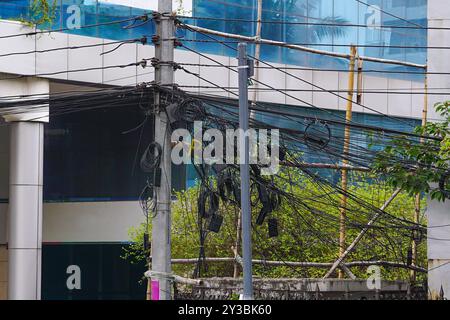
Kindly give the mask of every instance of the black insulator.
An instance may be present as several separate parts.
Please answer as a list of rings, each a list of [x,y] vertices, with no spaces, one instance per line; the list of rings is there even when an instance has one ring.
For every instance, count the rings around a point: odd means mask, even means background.
[[[271,209],[272,211],[276,210],[280,207],[281,203],[281,195],[276,193],[271,193],[270,196],[270,201]]]
[[[215,233],[219,233],[221,227],[223,222],[223,218],[222,216],[217,214],[213,214],[211,217],[210,222],[209,220],[208,230]]]
[[[143,154],[140,161],[140,166],[143,172],[148,173],[153,173],[154,169],[159,168],[162,154],[162,149],[161,145],[156,142],[151,142]]]
[[[218,211],[219,207],[219,196],[215,193],[210,193],[209,196],[210,204],[209,209],[208,216],[213,216]]]
[[[148,251],[150,248],[149,234],[146,232],[145,234],[144,232],[143,243],[144,251]]]
[[[266,188],[260,184],[258,186],[258,190],[259,198],[263,206],[269,207],[270,206],[270,202],[269,195]]]
[[[280,148],[279,153],[279,160],[281,161],[285,161],[286,157],[286,151],[284,149]]]
[[[241,203],[241,190],[239,186],[237,185],[236,184],[233,188],[233,193],[235,200],[235,201],[240,207]]]
[[[261,175],[261,171],[258,165],[254,164],[251,164],[250,166],[254,174],[254,176],[259,177]]]
[[[266,217],[271,211],[269,207],[265,206],[263,206],[257,218],[256,223],[257,225],[261,225],[263,224]]]
[[[274,218],[268,220],[268,234],[270,238],[273,238],[278,236],[279,235],[278,230],[278,220]]]
[[[408,250],[407,255],[407,266],[411,266],[412,265],[413,255],[412,249],[411,246]]]
[[[203,191],[202,193],[200,193],[197,204],[198,206],[198,213],[199,217],[204,218],[208,217],[207,216],[206,209],[206,195]]]

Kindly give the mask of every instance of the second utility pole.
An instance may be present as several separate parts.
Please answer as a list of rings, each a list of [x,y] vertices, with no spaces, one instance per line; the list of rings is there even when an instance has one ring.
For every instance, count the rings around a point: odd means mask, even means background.
[[[159,187],[155,187],[154,193],[156,197],[155,216],[152,221],[152,243],[151,247],[152,255],[152,272],[151,280],[152,300],[171,300],[171,285],[169,278],[171,271],[171,166],[171,131],[164,105],[162,105],[160,93],[156,89],[154,98],[155,110],[155,140],[161,147],[162,151],[160,163],[160,170],[161,174],[155,175],[160,182]],[[174,74],[173,66],[174,54],[174,42],[165,40],[174,38],[174,21],[172,15],[172,0],[158,0],[158,7],[159,17],[156,21],[157,35],[158,40],[155,43],[155,57],[158,62],[155,68],[155,79],[156,85],[170,89],[173,89]]]
[[[239,125],[240,133],[239,138],[241,186],[241,206],[242,228],[242,244],[243,266],[243,300],[253,300],[252,267],[251,215],[250,192],[250,179],[249,160],[250,156],[249,147],[249,138],[247,134],[249,127],[248,86],[248,80],[253,74],[253,64],[247,57],[247,43],[238,43],[239,77]]]

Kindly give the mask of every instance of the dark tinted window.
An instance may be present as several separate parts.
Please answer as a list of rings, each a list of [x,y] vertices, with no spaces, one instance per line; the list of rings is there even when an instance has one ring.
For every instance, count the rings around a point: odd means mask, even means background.
[[[133,200],[138,198],[147,180],[147,175],[140,170],[139,163],[140,158],[145,149],[153,139],[153,121],[149,119],[144,127],[125,134],[125,132],[137,127],[143,122],[144,116],[139,107],[128,107],[98,109],[55,116],[51,116],[51,122],[46,126],[45,143],[44,180],[44,197],[46,201],[82,201],[119,200]],[[183,168],[174,168],[173,175],[173,186],[176,190],[185,186]]]

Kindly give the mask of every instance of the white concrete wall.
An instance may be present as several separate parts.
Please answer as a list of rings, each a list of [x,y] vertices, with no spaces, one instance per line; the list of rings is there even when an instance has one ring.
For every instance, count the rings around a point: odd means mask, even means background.
[[[124,202],[107,202],[77,203],[48,203],[44,204],[43,229],[43,242],[125,242],[130,240],[128,232],[131,227],[136,227],[145,220],[144,216],[140,207],[138,201],[128,201]]]
[[[429,266],[428,283],[432,298],[436,298],[439,294],[442,286],[446,298],[450,300],[450,241],[443,241],[450,238],[450,227],[438,227],[441,226],[450,225],[450,199],[444,203],[440,203],[433,201],[428,202],[427,216],[431,227],[428,231],[428,252]],[[428,0],[428,11],[429,27],[443,27],[450,28],[450,6],[447,0]],[[429,49],[428,54],[428,58],[429,72],[450,72],[449,53],[446,51]],[[446,30],[429,30],[428,37],[428,46],[450,46],[450,31]],[[450,88],[450,76],[446,75],[429,75],[429,84],[430,88]],[[430,119],[439,119],[439,116],[434,112],[433,105],[437,102],[450,99],[450,96],[436,96],[430,95],[429,100]],[[430,93],[436,92],[436,90],[431,89]]]
[[[428,0],[428,11],[429,27],[450,28],[450,6],[447,0]],[[428,62],[429,72],[450,72],[449,54],[448,50],[436,50],[430,49],[428,52]],[[428,35],[428,46],[435,46],[450,47],[450,31],[446,30],[429,30]],[[430,94],[445,91],[443,92],[448,92],[448,90],[433,89],[436,88],[450,88],[450,75],[433,75],[432,73],[429,77]],[[450,94],[447,96],[436,96],[430,95],[429,99],[430,113],[429,118],[439,120],[439,115],[436,114],[432,106],[437,102],[450,99]]]
[[[57,79],[80,81],[91,83],[118,85],[134,85],[139,82],[153,81],[153,68],[142,69],[142,67],[133,66],[125,68],[119,68],[78,72],[59,72],[69,70],[75,70],[93,68],[98,68],[116,65],[124,65],[137,62],[144,58],[150,58],[154,56],[153,47],[134,44],[128,44],[109,54],[105,55],[99,55],[114,48],[117,44],[107,45],[110,40],[55,32],[50,34],[41,34],[34,36],[0,39],[0,55],[10,53],[70,47],[100,44],[94,47],[74,49],[67,49],[42,53],[33,53],[25,55],[14,55],[6,57],[0,57],[0,72],[15,74],[35,75],[46,74],[41,77]],[[9,35],[30,32],[31,28],[25,27],[16,21],[0,20],[0,35]],[[59,74],[48,75],[55,72]]]
[[[441,286],[447,299],[450,297],[450,201],[443,203],[429,200],[427,209],[429,229],[428,230],[428,258],[429,266],[428,283],[432,297],[433,298],[439,297]]]
[[[346,98],[348,86],[348,72],[334,72],[311,70],[293,70],[288,68],[296,67],[291,65],[271,63],[275,67],[283,69],[292,76],[277,70],[262,68],[259,72],[259,81],[277,89],[286,89],[288,95],[272,90],[262,90],[257,95],[257,101],[303,106],[313,105],[320,108],[344,111],[347,103]],[[415,81],[384,78],[365,74],[363,78],[363,92],[369,92],[364,94],[362,104],[369,109],[354,104],[354,111],[359,112],[373,114],[381,112],[394,116],[410,118],[420,118],[424,104],[424,96],[420,94],[399,94],[399,92],[410,93],[414,91],[420,93],[424,91],[424,83]],[[238,84],[237,72],[221,67],[192,67],[185,67],[192,72],[199,73],[201,77],[210,81],[219,86],[236,88]],[[203,57],[199,57],[194,53],[177,50],[175,57],[177,63],[195,63],[213,65],[217,63]],[[213,85],[192,75],[187,74],[181,71],[176,71],[175,82],[181,86],[197,85],[213,87]],[[181,88],[196,93],[207,93],[236,99],[236,96],[216,88],[208,89],[203,88],[195,89]],[[207,55],[222,64],[228,66],[237,66],[236,58],[211,55]],[[344,98],[338,97],[330,93],[321,91],[319,87],[313,87],[310,83],[325,89],[333,91]],[[376,93],[371,92],[385,92],[394,90],[394,94]],[[269,89],[269,87],[260,84],[259,89]],[[237,93],[237,89],[228,90]],[[288,91],[290,90],[307,90],[305,91]],[[252,92],[249,97],[253,97]]]
[[[102,56],[100,54],[114,48],[116,45],[107,45],[111,40],[60,33],[50,33],[36,36],[0,39],[0,54],[56,48],[101,44],[97,47],[74,49],[67,49],[58,51],[6,57],[0,57],[0,72],[19,74],[44,74],[68,70],[76,70],[88,68],[123,65],[154,57],[154,47],[149,45],[133,44],[124,45],[116,51]],[[294,98],[272,91],[264,91],[257,95],[259,101],[306,106],[308,102],[322,108],[344,110],[346,100],[332,95],[281,72],[268,69],[260,69],[260,81],[278,89],[318,90],[320,92],[288,92]],[[153,68],[150,66],[144,69],[140,67],[117,68],[80,72],[68,72],[52,75],[42,75],[49,78],[78,81],[99,84],[122,85],[133,85],[154,80]],[[396,116],[420,118],[424,98],[420,95],[386,94],[364,94],[363,104],[371,108]],[[347,73],[314,71],[310,70],[288,70],[289,73],[329,90],[347,90]],[[420,88],[424,86],[420,82],[382,78],[366,74],[363,80],[364,90],[383,91],[397,89],[408,92],[412,88]],[[197,67],[185,67],[220,86],[237,87],[237,74],[225,68]],[[177,49],[174,61],[182,63],[216,64],[212,61],[191,52]],[[178,69],[175,78],[176,83],[180,85],[197,86],[211,86],[211,84]],[[0,35],[23,33],[30,30],[19,23],[0,19]],[[227,57],[215,55],[208,56],[230,67],[237,64],[235,57]],[[213,93],[232,98],[234,95],[215,89],[201,89],[202,93]],[[372,113],[373,112],[355,105],[355,111]],[[273,63],[274,66],[282,68],[295,66]],[[199,93],[199,89],[189,89],[185,90]],[[346,97],[346,93],[341,91],[340,96]],[[307,103],[299,102],[297,98]]]

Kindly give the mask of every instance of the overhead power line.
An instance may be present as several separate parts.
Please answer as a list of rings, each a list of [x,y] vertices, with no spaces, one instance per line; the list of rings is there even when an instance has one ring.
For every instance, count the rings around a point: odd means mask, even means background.
[[[360,90],[359,93],[368,94],[376,94],[399,95],[424,95],[426,94],[430,96],[437,95],[450,95],[450,91],[448,92],[435,92],[431,93],[427,92],[412,92],[394,91],[397,90],[414,90],[409,88],[407,89],[392,89],[388,90],[380,89]],[[250,87],[249,90],[252,91],[270,92],[273,91],[296,92],[301,92],[322,93],[325,91],[318,89],[306,89],[284,88],[254,88]],[[212,86],[191,85],[179,85],[179,87],[187,88],[212,89],[216,87]],[[349,90],[342,89],[327,89],[327,91],[337,93],[345,93]],[[233,90],[237,91],[238,87],[225,86],[221,87],[229,90]],[[437,90],[439,89],[429,88],[429,90]],[[445,90],[450,90],[450,88],[442,88]]]
[[[450,30],[450,28],[446,27],[426,27],[418,25],[410,26],[384,25],[371,25],[363,24],[347,23],[325,22],[321,23],[315,22],[284,21],[277,20],[264,20],[259,22],[263,24],[276,25],[286,25],[315,26],[338,27],[345,27],[366,28],[389,29],[396,29],[429,30]],[[239,19],[216,17],[194,16],[188,16],[178,15],[177,18],[191,20],[218,21],[228,22],[249,23],[258,23],[258,20],[248,19]]]
[[[436,72],[414,71],[392,70],[373,70],[370,69],[366,70],[362,70],[357,72],[366,73],[374,73],[397,74],[406,74],[427,75],[450,75],[450,72]],[[289,70],[314,71],[323,72],[339,72],[348,73],[351,72],[347,69],[340,69],[320,68],[308,67],[284,66],[280,69]],[[188,63],[184,62],[178,64],[188,66],[211,67],[221,68],[222,66],[216,64],[196,63]],[[257,69],[273,69],[266,66],[254,67]],[[237,68],[237,65],[231,65],[228,67]]]
[[[290,44],[285,42],[265,39],[260,39],[260,38],[227,33],[191,25],[179,22],[179,24],[182,28],[205,35],[212,35],[225,38],[231,38],[246,42],[264,45],[268,45],[287,48],[315,54],[345,59],[349,60],[351,58],[349,54],[328,51],[310,48],[308,47]],[[365,56],[358,56],[358,60],[367,61],[385,64],[398,65],[423,69],[427,69],[427,65],[394,60],[377,58]],[[234,50],[236,49],[227,45],[219,40],[212,37],[208,37]]]
[[[293,42],[289,45],[307,46],[332,47],[352,47],[352,46],[360,48],[369,48],[392,49],[419,49],[424,50],[428,49],[437,50],[449,50],[450,46],[412,46],[390,45],[378,45],[356,44],[343,44],[321,43],[301,43]],[[211,40],[199,39],[186,39],[180,38],[179,41],[191,42],[206,43],[215,43]],[[223,41],[224,43],[233,44],[237,44],[241,41]],[[168,41],[173,41],[173,39],[162,39]]]
[[[143,15],[135,16],[130,18],[119,20],[100,23],[81,26],[78,29],[93,28],[94,27],[105,26],[123,23],[133,21],[142,21],[145,23],[151,20],[147,14]],[[0,39],[6,39],[24,36],[31,36],[35,35],[55,32],[72,31],[77,29],[69,28],[58,28],[60,29],[40,30],[25,33],[15,34],[0,36]]]
[[[325,92],[327,92],[340,98],[348,101],[349,99],[338,94],[325,89],[320,86],[316,85],[313,83],[303,79],[290,73],[276,67],[266,62],[249,55],[250,58],[276,70],[277,70],[287,75],[299,80]],[[221,63],[215,60],[192,49],[188,48],[184,45],[183,46],[187,49],[204,57],[218,64],[226,67],[234,72],[238,72],[233,69],[228,67]],[[301,102],[312,107],[322,109],[308,102],[286,93],[280,90],[279,92],[284,94],[289,97]],[[391,117],[377,110],[372,108],[356,102],[351,100],[353,104],[354,103],[368,110],[370,110],[385,117]],[[272,87],[255,79],[252,80],[263,85],[269,88],[276,89]],[[198,32],[214,40],[214,38],[207,34],[197,31]],[[221,44],[235,51],[236,49],[226,44]],[[393,118],[400,122],[404,122],[399,119]],[[221,43],[220,40],[215,40],[219,43]],[[408,122],[407,125],[411,125]]]
[[[144,36],[141,38],[129,39],[117,41],[109,42],[103,42],[96,44],[85,45],[75,46],[70,46],[54,48],[40,50],[36,50],[21,52],[13,52],[0,55],[0,57],[7,57],[17,55],[39,54],[58,51],[65,50],[70,50],[90,48],[94,47],[103,46],[107,46],[117,44],[119,44],[119,46],[110,51],[102,53],[102,55],[109,53],[116,49],[120,46],[125,44],[132,43],[140,42],[143,44],[147,44],[147,38],[148,37]]]
[[[331,123],[343,125],[347,125],[354,128],[364,129],[368,129],[381,132],[401,135],[434,140],[439,140],[433,137],[423,136],[417,134],[401,131],[359,124],[353,121],[347,122],[345,118],[339,115],[333,113],[329,110],[321,108],[309,103],[305,102],[307,106],[308,105],[329,114],[334,117],[341,118],[342,120],[321,119],[317,117],[311,118],[311,120],[320,120]],[[289,117],[296,117],[309,118],[306,116],[301,116],[297,114],[289,112],[283,111],[267,110],[267,108],[263,106],[258,103],[254,103],[254,106],[249,106],[250,110],[258,111],[263,112],[269,112],[281,116],[285,117],[289,120],[293,120]],[[225,91],[234,96],[237,96],[237,93],[232,91],[209,80],[204,78],[199,75],[184,68],[181,68],[183,71],[196,77],[203,81],[210,83],[214,87]],[[391,116],[384,114],[382,115],[397,121],[403,122],[401,119]],[[215,101],[223,101],[224,97],[217,97]],[[305,101],[298,99],[296,99],[303,102]],[[204,99],[208,99],[205,96]],[[263,85],[267,84],[261,83]],[[409,125],[409,123],[405,122]]]
[[[376,7],[365,2],[361,0],[355,0],[355,1],[368,7],[374,8],[379,11],[387,15],[402,21],[419,28],[421,29],[425,29],[427,28],[423,26],[406,19],[382,9],[380,7]]]
[[[135,66],[142,66],[144,69],[147,65],[147,61],[151,59],[143,59],[140,61],[127,64],[98,67],[87,68],[79,69],[67,70],[45,73],[38,73],[34,74],[22,75],[11,77],[0,78],[0,81],[20,79],[30,77],[37,77],[48,76],[66,73],[81,72],[93,71],[98,70],[103,70],[117,68],[125,68]]]

